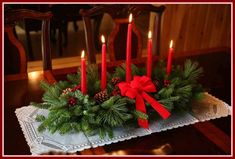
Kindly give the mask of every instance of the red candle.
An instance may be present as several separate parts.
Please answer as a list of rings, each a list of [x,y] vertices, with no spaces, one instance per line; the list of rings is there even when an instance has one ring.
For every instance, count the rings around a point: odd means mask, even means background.
[[[102,56],[101,71],[101,90],[105,90],[106,88],[106,77],[107,73],[106,68],[106,48],[105,39],[103,35],[101,36],[102,46]]]
[[[167,75],[170,75],[171,71],[172,61],[173,47],[173,40],[171,40],[170,43],[168,55],[167,69],[166,72],[167,70]]]
[[[87,93],[86,80],[86,68],[85,55],[85,51],[83,50],[81,54],[81,91],[84,95],[85,94]]]
[[[131,76],[131,49],[132,39],[131,41],[132,37],[132,23],[131,25],[132,19],[132,14],[130,14],[129,19],[128,30],[127,35],[127,39],[126,54],[126,82],[130,82],[132,77]]]
[[[151,78],[152,70],[152,36],[151,31],[149,31],[148,36],[148,45],[147,60],[147,76]]]

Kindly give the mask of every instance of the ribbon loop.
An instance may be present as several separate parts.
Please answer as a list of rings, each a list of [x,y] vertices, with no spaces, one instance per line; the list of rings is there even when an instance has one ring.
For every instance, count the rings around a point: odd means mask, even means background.
[[[156,92],[156,89],[150,78],[146,76],[134,76],[133,80],[129,83],[123,82],[119,83],[118,86],[121,92],[122,97],[123,96],[126,96],[132,99],[136,98],[136,109],[141,112],[146,114],[146,109],[144,101],[145,100],[158,112],[163,119],[167,119],[170,115],[170,112],[163,106],[157,101],[146,93],[147,92]],[[138,118],[138,123],[141,127],[146,128],[148,128],[148,120],[144,119]]]

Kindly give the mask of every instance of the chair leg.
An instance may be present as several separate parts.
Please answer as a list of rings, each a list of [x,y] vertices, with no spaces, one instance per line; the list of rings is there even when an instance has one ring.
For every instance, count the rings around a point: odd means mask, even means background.
[[[56,36],[55,38],[56,34],[56,27],[55,26],[51,26],[50,33],[51,39],[50,39],[53,44],[57,43],[56,42]]]
[[[78,27],[77,22],[76,24],[76,20],[73,21],[74,31],[77,32],[79,28]]]
[[[31,39],[29,30],[27,28],[25,29],[26,33],[26,38],[28,50],[28,55],[30,60],[34,60],[34,57],[32,47]]]
[[[63,47],[67,47],[68,41],[68,23],[69,22],[65,21],[62,26],[63,39],[64,39],[63,43]]]
[[[103,16],[103,14],[96,16],[94,22],[94,36],[96,41],[99,41],[100,39],[99,34],[99,30],[100,26]],[[95,45],[96,50],[101,50],[101,44],[99,43],[94,43]]]
[[[58,30],[59,30],[58,37],[58,46],[59,56],[62,56],[63,49],[62,44],[62,32],[61,25]]]
[[[16,39],[18,39],[18,35],[17,34],[15,26],[13,29],[14,36],[15,34]]]

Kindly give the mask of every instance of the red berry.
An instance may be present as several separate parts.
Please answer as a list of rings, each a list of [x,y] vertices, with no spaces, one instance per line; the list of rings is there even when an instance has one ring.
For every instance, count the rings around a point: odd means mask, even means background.
[[[119,95],[120,94],[120,90],[114,90],[112,93],[113,96]]]
[[[74,92],[77,90],[81,90],[81,85],[79,83],[77,86],[73,87],[71,91]]]
[[[166,87],[170,85],[170,81],[168,80],[164,80],[164,86]]]
[[[69,106],[73,106],[77,104],[77,99],[73,97],[70,97],[68,101]]]

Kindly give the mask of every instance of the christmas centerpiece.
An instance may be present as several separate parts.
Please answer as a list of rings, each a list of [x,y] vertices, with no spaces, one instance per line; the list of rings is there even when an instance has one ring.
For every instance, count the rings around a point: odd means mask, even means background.
[[[44,103],[31,103],[31,105],[41,108],[50,110],[48,116],[37,115],[36,120],[42,122],[38,129],[40,131],[47,129],[52,133],[57,131],[62,134],[69,133],[75,131],[82,131],[91,134],[98,132],[101,137],[107,133],[112,137],[112,129],[116,127],[131,126],[140,126],[144,128],[148,128],[148,120],[153,120],[160,117],[166,120],[175,111],[190,111],[191,101],[195,99],[200,99],[202,92],[202,87],[197,81],[198,77],[200,77],[202,70],[198,65],[198,63],[193,63],[188,59],[182,67],[178,66],[173,68],[171,75],[167,76],[163,62],[153,68],[153,73],[152,78],[145,76],[145,69],[136,67],[135,65],[132,65],[132,71],[133,79],[129,82],[125,82],[125,65],[116,68],[115,72],[112,74],[108,74],[107,85],[105,89],[101,90],[98,70],[96,65],[87,67],[87,90],[84,91],[81,86],[81,72],[79,71],[75,74],[71,74],[67,75],[68,81],[61,81],[52,85],[50,85],[45,82],[41,82],[41,87],[46,91],[42,99]],[[81,92],[88,92],[84,94]]]
[[[203,89],[198,80],[202,73],[202,69],[197,62],[193,62],[190,60],[186,60],[183,66],[172,66],[173,44],[172,40],[170,44],[167,62],[159,61],[153,66],[152,53],[152,47],[151,32],[149,32],[148,48],[146,66],[142,67],[138,67],[131,63],[131,49],[132,15],[130,15],[130,21],[128,28],[126,58],[126,62],[120,66],[115,68],[114,72],[107,72],[106,65],[106,47],[104,35],[102,37],[102,56],[101,73],[99,73],[97,65],[86,65],[85,57],[85,51],[82,51],[81,60],[81,65],[76,74],[67,74],[67,81],[60,81],[51,85],[42,80],[41,87],[45,92],[42,99],[43,103],[31,103],[33,106],[49,110],[47,115],[37,114],[36,119],[40,124],[37,131],[42,132],[47,130],[51,133],[59,132],[61,134],[65,134],[77,132],[83,132],[88,135],[97,134],[102,138],[107,135],[111,138],[113,137],[113,129],[120,127],[141,127],[145,129],[149,129],[149,121],[161,118],[166,121],[170,116],[176,112],[187,112],[191,111],[191,102],[202,98]]]
[[[172,65],[174,52],[173,45],[173,41],[170,41],[168,56],[167,60],[162,60],[154,61],[152,51],[152,35],[149,31],[148,39],[146,64],[144,66],[134,65],[131,58],[132,16],[130,14],[127,35],[126,61],[122,64],[114,68],[113,72],[107,72],[105,36],[101,36],[102,46],[102,60],[100,70],[97,65],[86,64],[85,51],[81,52],[81,64],[76,73],[67,75],[67,80],[52,84],[42,81],[40,85],[44,92],[41,103],[31,102],[30,106],[26,106],[16,109],[15,113],[30,149],[31,153],[36,155],[46,153],[53,151],[65,153],[73,153],[87,149],[114,143],[163,131],[213,119],[227,116],[231,114],[230,106],[224,102],[204,91],[198,80],[204,71],[197,62],[193,62],[189,59],[185,61],[183,65]]]

